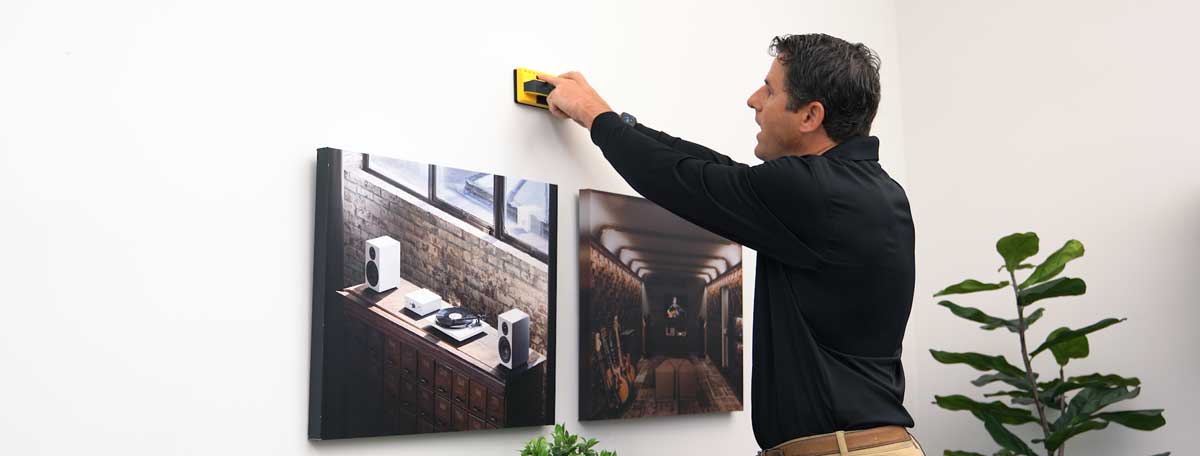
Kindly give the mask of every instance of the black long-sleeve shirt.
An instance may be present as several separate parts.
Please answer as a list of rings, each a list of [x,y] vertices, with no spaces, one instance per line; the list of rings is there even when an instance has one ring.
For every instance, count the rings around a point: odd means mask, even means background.
[[[640,125],[631,127],[610,111],[594,118],[590,137],[618,173],[641,195],[692,223],[757,251],[752,354],[751,407],[753,431],[759,446],[766,449],[796,437],[886,425],[913,426],[913,419],[902,404],[905,383],[900,354],[914,290],[914,229],[906,193],[878,164],[878,138],[861,136],[842,142],[822,155],[786,156],[749,167],[707,148]]]

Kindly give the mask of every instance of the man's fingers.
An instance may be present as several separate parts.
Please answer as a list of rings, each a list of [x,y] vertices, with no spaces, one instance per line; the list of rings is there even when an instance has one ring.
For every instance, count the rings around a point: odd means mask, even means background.
[[[551,110],[552,114],[556,117],[563,119],[569,118],[569,116],[564,112],[560,110],[556,107],[552,107]]]
[[[582,73],[575,71],[571,71],[567,73],[569,75],[569,79],[575,80],[581,82],[586,83],[586,80]]]
[[[548,100],[547,102],[548,108],[552,114],[559,118],[564,118],[569,117],[565,113],[556,106],[552,101]]]
[[[542,74],[540,73],[536,75],[537,79],[547,82],[553,85],[557,86],[559,82],[562,78],[557,77],[547,74]]]

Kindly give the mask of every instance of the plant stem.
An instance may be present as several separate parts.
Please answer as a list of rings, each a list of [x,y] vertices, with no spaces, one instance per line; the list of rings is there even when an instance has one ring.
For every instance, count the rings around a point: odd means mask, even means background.
[[[1022,357],[1025,368],[1026,378],[1031,387],[1031,394],[1039,416],[1041,426],[1043,430],[1045,439],[1049,438],[1050,432],[1043,405],[1040,401],[1038,385],[1034,377],[1026,341],[1026,322],[1023,310],[1019,300],[1019,291],[1014,273],[1011,269],[1009,272],[1012,286],[1017,306],[1020,344]],[[1052,450],[1048,455],[1053,456]]]
[[[1066,408],[1066,393],[1063,393],[1059,398],[1060,413],[1065,412]],[[1064,370],[1062,365],[1060,365],[1060,384],[1065,383],[1065,379]],[[1058,456],[1065,456],[1065,440],[1059,448]]]

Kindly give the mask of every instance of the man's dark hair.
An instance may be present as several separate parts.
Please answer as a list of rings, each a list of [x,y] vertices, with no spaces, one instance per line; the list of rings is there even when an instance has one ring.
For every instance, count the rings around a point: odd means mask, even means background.
[[[868,135],[880,101],[879,56],[865,45],[860,43],[852,44],[841,39],[823,34],[776,36],[770,45],[770,55],[780,58],[785,70],[787,91],[789,95],[788,110],[795,112],[808,102],[821,102],[825,111],[823,126],[831,139],[839,143],[852,137]]]

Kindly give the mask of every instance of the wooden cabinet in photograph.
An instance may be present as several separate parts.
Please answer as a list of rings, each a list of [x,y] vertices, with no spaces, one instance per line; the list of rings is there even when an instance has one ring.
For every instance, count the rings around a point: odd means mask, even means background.
[[[346,424],[349,437],[473,430],[548,424],[545,355],[531,350],[529,365],[511,371],[501,365],[496,347],[498,336],[490,326],[483,335],[464,343],[455,342],[431,327],[433,316],[418,317],[403,309],[403,295],[418,288],[403,280],[401,286],[389,292],[377,293],[361,285],[341,290],[346,326],[346,350],[348,369],[346,377]]]

